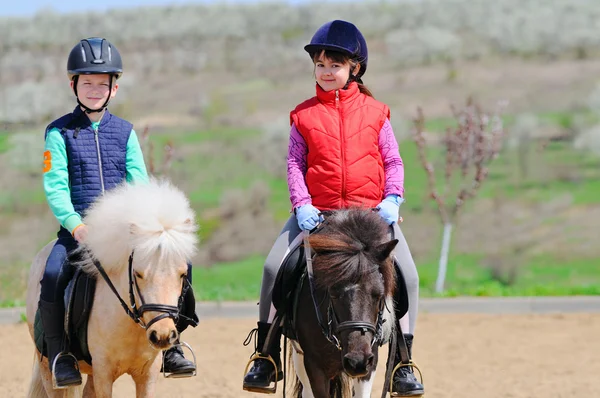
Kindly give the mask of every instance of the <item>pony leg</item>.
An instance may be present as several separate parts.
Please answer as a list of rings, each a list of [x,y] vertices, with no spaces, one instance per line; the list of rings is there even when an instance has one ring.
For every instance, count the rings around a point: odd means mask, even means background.
[[[85,391],[92,397],[99,398],[111,398],[114,380],[113,376],[110,372],[115,368],[109,363],[105,363],[98,358],[94,357],[94,363],[92,380],[91,384],[86,383]]]
[[[87,380],[83,393],[83,398],[96,398],[96,392],[95,394],[93,375],[91,374],[87,376]]]
[[[136,387],[136,398],[153,398],[155,395],[156,386],[158,371],[158,369],[154,369],[150,368],[145,368],[141,373],[131,376],[134,380]]]
[[[41,371],[41,364],[39,358],[39,356],[36,351],[34,354],[34,360],[31,379],[27,395],[27,398],[45,398],[48,396],[46,393],[42,376]]]
[[[45,392],[46,395],[41,395],[50,398],[62,398],[68,395],[67,390],[61,389],[54,389],[52,382],[52,375],[49,369],[47,360],[45,359],[41,362],[38,361],[39,375],[40,375]]]
[[[357,378],[353,378],[353,389],[354,393],[353,398],[370,398],[374,380],[375,378],[376,370],[373,370],[370,374],[368,379],[364,378],[361,379]]]
[[[304,355],[297,353],[293,349],[293,360],[297,375],[303,387],[302,398],[329,398],[329,390],[330,380],[326,378],[324,372],[319,369],[308,367],[306,367],[306,359]]]
[[[294,349],[292,351],[292,358],[294,366],[298,379],[299,379],[303,389],[302,392],[302,398],[314,398],[309,378],[304,366],[304,355],[300,354]]]

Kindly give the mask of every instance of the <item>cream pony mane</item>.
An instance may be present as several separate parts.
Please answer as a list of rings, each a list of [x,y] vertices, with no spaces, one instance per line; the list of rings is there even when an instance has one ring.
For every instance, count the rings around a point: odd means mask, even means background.
[[[98,260],[107,272],[121,272],[127,267],[129,257],[134,250],[138,262],[169,264],[190,260],[196,252],[198,239],[196,232],[198,228],[195,222],[195,214],[183,192],[167,181],[152,178],[148,184],[123,184],[105,193],[89,208],[83,221],[88,226],[88,235],[84,244],[80,245],[80,252],[84,254],[77,263],[87,273],[96,276],[98,272],[92,261]]]

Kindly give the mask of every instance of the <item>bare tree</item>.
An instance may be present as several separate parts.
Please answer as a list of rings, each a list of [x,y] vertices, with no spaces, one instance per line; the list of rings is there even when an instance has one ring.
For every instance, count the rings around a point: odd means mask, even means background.
[[[150,137],[150,129],[147,124],[144,128],[141,139],[141,145],[144,151],[145,162],[147,167],[148,173],[151,175],[166,175],[171,168],[172,163],[175,150],[173,143],[171,139],[163,146],[163,157],[161,166],[156,165],[154,154],[154,144]]]
[[[465,107],[459,110],[452,106],[452,110],[457,123],[457,127],[448,127],[443,144],[445,148],[445,167],[441,192],[437,183],[434,166],[427,158],[427,145],[425,137],[425,118],[422,109],[418,107],[418,115],[415,121],[414,139],[417,145],[419,158],[427,174],[429,195],[436,203],[443,229],[443,238],[436,285],[436,292],[442,292],[444,288],[452,230],[457,216],[467,200],[475,197],[481,186],[488,176],[488,164],[499,155],[504,134],[502,120],[499,115],[501,109],[491,118],[481,110],[480,106],[476,104],[469,98]]]

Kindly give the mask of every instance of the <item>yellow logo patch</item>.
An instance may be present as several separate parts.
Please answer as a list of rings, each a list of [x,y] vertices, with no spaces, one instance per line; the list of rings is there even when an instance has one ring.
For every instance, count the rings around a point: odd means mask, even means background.
[[[47,151],[44,152],[43,165],[43,172],[45,173],[51,170],[52,166],[52,161],[51,163],[52,157],[51,152],[47,150]]]

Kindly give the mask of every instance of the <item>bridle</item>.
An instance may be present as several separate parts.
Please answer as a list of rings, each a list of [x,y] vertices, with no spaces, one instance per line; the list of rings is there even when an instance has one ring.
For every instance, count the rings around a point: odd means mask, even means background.
[[[371,342],[371,346],[378,344],[380,347],[383,343],[383,325],[385,321],[383,314],[385,307],[385,300],[382,298],[379,303],[379,307],[378,316],[375,324],[367,321],[344,321],[340,322],[332,302],[331,297],[327,297],[328,302],[327,311],[327,322],[324,321],[318,304],[316,300],[316,292],[312,262],[311,250],[309,240],[309,231],[304,231],[304,245],[307,268],[307,272],[311,296],[315,311],[318,323],[326,339],[335,346],[338,350],[342,350],[339,334],[346,330],[355,331],[360,331],[363,336],[367,332],[371,332],[373,336]]]
[[[128,261],[129,285],[129,292],[130,306],[127,305],[118,292],[102,266],[98,261],[94,260],[94,265],[115,295],[128,316],[136,323],[140,325],[143,329],[147,329],[160,320],[167,318],[171,318],[176,324],[180,316],[179,311],[180,306],[185,293],[190,286],[187,278],[183,278],[184,282],[183,291],[179,298],[179,302],[177,306],[162,304],[146,303],[138,285],[137,279],[133,273],[133,260],[134,252],[132,251]],[[142,319],[144,312],[159,312],[160,314],[153,318],[146,324]],[[141,306],[137,307],[135,296],[136,292],[141,302]]]

